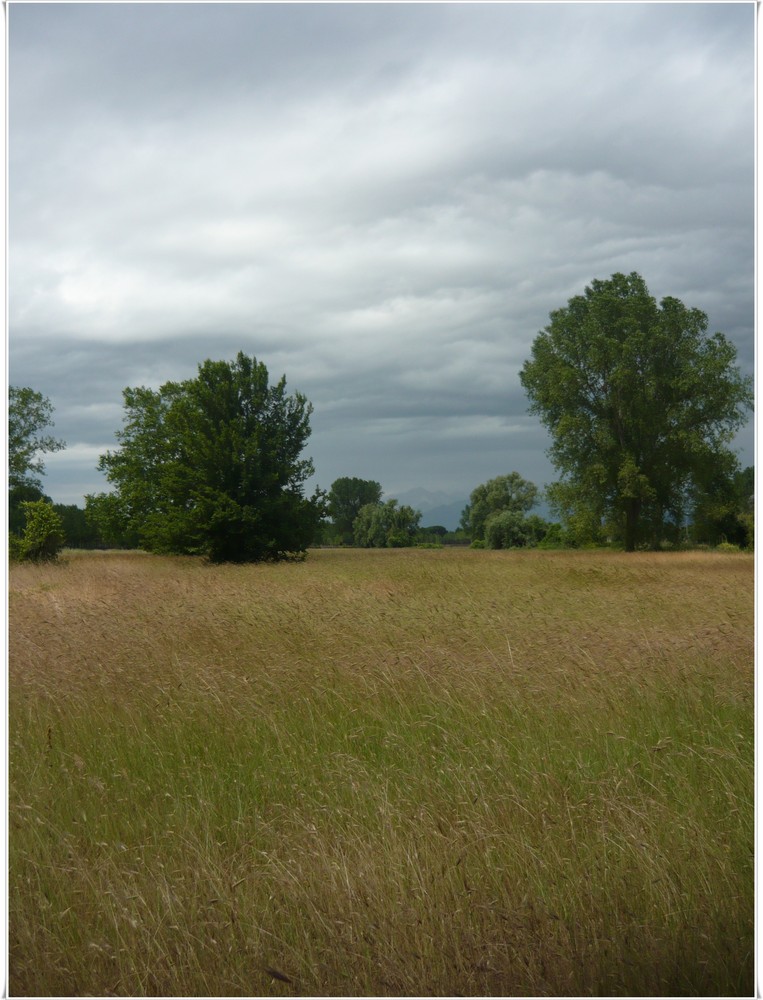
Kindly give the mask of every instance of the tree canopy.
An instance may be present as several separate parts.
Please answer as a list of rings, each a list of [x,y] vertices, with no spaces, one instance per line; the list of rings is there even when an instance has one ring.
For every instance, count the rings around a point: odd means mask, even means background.
[[[562,478],[547,491],[553,507],[568,522],[593,532],[604,520],[629,551],[641,544],[657,545],[665,533],[676,529],[689,513],[694,493],[710,479],[719,462],[725,466],[736,461],[727,448],[752,405],[752,380],[743,376],[735,364],[736,350],[721,332],[707,336],[707,315],[669,296],[657,304],[640,274],[616,274],[607,280],[596,280],[564,307],[550,313],[550,324],[537,336],[519,377],[531,401],[530,412],[538,414],[553,438],[549,454]]]
[[[234,362],[208,360],[198,366],[198,377],[181,382],[168,382],[156,391],[144,387],[124,389],[125,425],[116,435],[121,448],[102,455],[99,464],[115,492],[87,498],[91,518],[104,527],[104,537],[135,536],[143,547],[154,552],[202,554],[217,562],[276,560],[304,552],[312,541],[324,509],[323,495],[319,489],[308,499],[304,493],[304,482],[314,473],[312,462],[300,457],[310,433],[309,418],[313,408],[302,394],[287,395],[285,377],[270,387],[267,369],[262,363],[240,352]]]
[[[347,544],[353,543],[353,524],[363,506],[370,504],[379,504],[382,496],[382,488],[379,482],[352,477],[343,477],[334,481],[327,496],[327,510],[336,530]]]
[[[8,408],[8,467],[9,487],[11,491],[24,487],[40,488],[41,483],[38,477],[45,473],[41,453],[58,451],[66,447],[64,442],[42,432],[52,424],[53,407],[49,400],[40,393],[28,387],[10,386]]]
[[[397,499],[390,499],[384,503],[368,504],[361,508],[353,526],[356,544],[362,547],[404,547],[412,545],[419,526],[421,513],[407,505],[399,505]]]
[[[517,471],[496,477],[475,488],[470,495],[470,500],[461,515],[461,527],[470,534],[473,540],[484,541],[487,524],[490,518],[503,513],[513,515],[514,522],[518,523],[522,521],[529,510],[538,502],[538,489],[534,484],[524,479]],[[510,523],[504,518],[504,524]]]

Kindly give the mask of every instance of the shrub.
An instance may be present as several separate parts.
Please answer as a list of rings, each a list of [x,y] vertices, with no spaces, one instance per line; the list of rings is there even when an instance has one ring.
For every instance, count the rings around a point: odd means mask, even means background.
[[[741,550],[739,545],[731,543],[725,541],[718,544],[714,549],[718,552],[725,553],[739,553]]]
[[[8,554],[10,562],[18,562],[23,560],[24,556],[24,548],[22,539],[16,535],[10,534],[8,538]]]
[[[19,559],[39,562],[56,560],[64,541],[63,527],[60,515],[53,509],[53,505],[43,500],[23,501],[22,506],[26,516],[26,523],[23,536],[16,547]]]
[[[538,543],[538,548],[545,549],[553,549],[574,548],[576,545],[576,541],[567,530],[566,531],[560,523],[551,523],[543,537]]]
[[[368,504],[363,506],[353,524],[355,543],[362,547],[406,547],[411,546],[418,532],[421,513],[406,505],[399,506],[397,499],[390,499],[384,503]]]
[[[749,551],[754,551],[754,512],[749,512],[738,515],[738,519],[745,532],[745,546]]]

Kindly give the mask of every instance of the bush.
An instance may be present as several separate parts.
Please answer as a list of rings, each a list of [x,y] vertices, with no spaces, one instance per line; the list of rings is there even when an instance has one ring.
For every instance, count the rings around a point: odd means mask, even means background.
[[[553,523],[549,525],[544,537],[538,543],[538,548],[545,549],[562,549],[575,547],[575,540],[571,536],[569,532],[564,529],[560,523]]]
[[[738,519],[745,533],[745,547],[752,552],[754,549],[754,512],[749,512],[738,515]]]
[[[363,506],[353,524],[355,543],[362,547],[407,547],[412,545],[418,532],[421,513],[406,505],[399,506],[397,499],[390,499],[384,503],[368,504]]]
[[[55,561],[65,540],[61,518],[52,505],[44,500],[25,501],[21,504],[26,516],[26,523],[23,536],[18,542],[16,549],[19,559],[37,562]]]
[[[715,547],[715,551],[723,553],[739,553],[741,550],[740,546],[736,544],[723,541]]]
[[[411,544],[411,537],[409,533],[402,529],[393,529],[388,533],[386,543],[387,547],[397,548],[400,547],[409,547]]]
[[[10,534],[8,538],[8,554],[10,562],[18,562],[23,560],[24,556],[24,548],[22,539],[16,535]]]
[[[485,522],[484,533],[484,538],[488,547],[492,549],[503,549],[527,547],[534,547],[544,539],[549,529],[549,524],[537,515],[526,515],[519,511],[509,510],[503,510],[490,515]]]

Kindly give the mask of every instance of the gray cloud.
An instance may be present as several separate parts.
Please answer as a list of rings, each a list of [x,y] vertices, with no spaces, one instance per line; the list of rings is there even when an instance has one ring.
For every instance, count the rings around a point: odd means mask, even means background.
[[[32,385],[50,397],[67,451],[49,457],[46,487],[53,497],[72,503],[105,484],[94,468],[98,450],[114,445],[123,387],[191,377],[203,359],[252,352],[315,404],[310,452],[322,487],[344,474],[379,479],[388,492],[423,485],[467,495],[478,482],[514,468],[541,484],[552,480],[545,433],[528,412],[517,374],[548,314],[595,278],[637,269],[657,298],[670,294],[707,311],[711,330],[721,329],[735,341],[744,371],[753,371],[753,4],[315,4],[73,4],[11,5],[9,20],[9,354],[11,382]],[[739,438],[745,463],[753,461],[751,426]]]

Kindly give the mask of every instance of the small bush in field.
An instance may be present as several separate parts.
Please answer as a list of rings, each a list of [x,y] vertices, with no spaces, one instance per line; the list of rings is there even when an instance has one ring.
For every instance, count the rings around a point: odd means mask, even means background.
[[[63,524],[60,517],[51,504],[43,500],[25,501],[21,504],[26,516],[26,523],[22,539],[9,545],[12,555],[15,548],[16,558],[36,562],[55,561],[64,542]]]
[[[724,553],[739,553],[741,550],[739,545],[727,542],[720,542],[716,547],[716,551]]]

